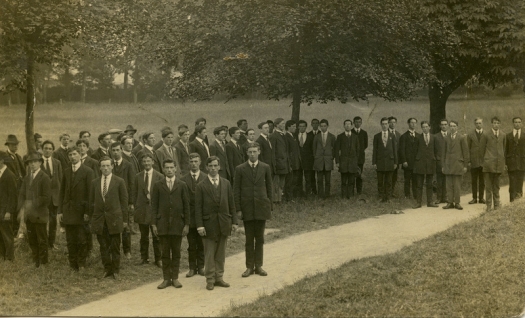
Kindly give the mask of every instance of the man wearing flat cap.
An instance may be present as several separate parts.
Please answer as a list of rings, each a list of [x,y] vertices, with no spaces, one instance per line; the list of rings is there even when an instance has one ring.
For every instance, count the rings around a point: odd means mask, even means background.
[[[16,217],[16,213],[18,190],[16,184],[16,176],[8,169],[6,164],[12,161],[12,159],[5,151],[0,151],[0,258],[12,261],[14,258],[14,243],[13,224]]]
[[[24,208],[24,215],[27,228],[28,240],[32,253],[33,260],[36,267],[48,263],[48,242],[47,225],[49,217],[49,212],[48,207],[51,200],[51,181],[49,177],[41,168],[43,161],[41,154],[35,152],[28,155],[25,162],[29,167],[30,171],[23,179],[18,199],[18,206],[17,210]]]

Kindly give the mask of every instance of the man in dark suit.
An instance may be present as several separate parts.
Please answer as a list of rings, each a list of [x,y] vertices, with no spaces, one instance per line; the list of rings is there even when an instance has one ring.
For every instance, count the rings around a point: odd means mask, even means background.
[[[509,184],[510,202],[520,198],[523,196],[523,182],[525,171],[525,135],[521,134],[522,120],[520,117],[513,117],[513,131],[508,134],[505,152],[506,160],[506,167],[509,177]]]
[[[303,176],[304,178],[304,185],[305,183],[304,192],[305,196],[307,197],[313,193],[313,188],[312,179],[316,178],[311,176],[314,174],[313,165],[314,161],[313,150],[313,143],[314,135],[306,132],[307,126],[307,122],[303,120],[299,120],[298,124],[299,130],[297,134],[296,139],[298,140],[300,157],[301,161],[301,171],[298,177],[301,180],[300,185],[300,189],[302,192]]]
[[[285,183],[284,195],[287,200],[292,200],[297,197],[302,196],[303,192],[302,181],[302,169],[300,151],[299,143],[295,136],[296,130],[296,122],[292,120],[288,120],[285,125],[286,132],[284,136],[287,146],[289,152],[288,155],[290,163],[291,172],[286,176]]]
[[[479,199],[479,203],[485,203],[484,196],[484,192],[485,188],[483,172],[483,161],[484,155],[481,151],[480,146],[481,138],[484,132],[483,129],[483,122],[482,118],[477,117],[474,121],[475,129],[467,135],[467,142],[470,154],[470,162],[469,164],[471,172],[471,181],[473,201],[472,199],[468,204],[473,204],[478,203],[478,197]]]
[[[500,176],[505,170],[505,159],[506,135],[499,129],[501,122],[498,117],[491,118],[492,130],[482,136],[480,144],[480,150],[483,154],[483,171],[486,187],[486,211],[492,210],[492,206],[496,210],[501,207],[500,196],[499,192],[500,188],[499,180]]]
[[[283,190],[285,186],[286,175],[290,173],[291,171],[289,155],[289,151],[284,136],[285,123],[283,118],[278,118],[274,120],[275,127],[274,131],[269,137],[275,161],[275,170],[273,178],[273,189],[274,193],[273,197],[274,203],[281,203],[282,199]]]
[[[67,150],[69,146],[70,136],[69,134],[63,134],[59,136],[60,146],[54,151],[53,156],[55,158],[60,161],[62,167],[66,167],[70,165],[69,160],[67,154]]]
[[[151,193],[153,185],[160,181],[164,180],[164,176],[153,169],[153,157],[149,154],[144,154],[142,158],[144,170],[135,175],[135,179],[133,191],[134,205],[134,221],[139,224],[140,235],[140,243],[141,265],[149,263],[149,236],[152,231]],[[162,267],[161,258],[160,241],[158,236],[152,235],[152,240],[154,255],[154,262],[157,267]]]
[[[197,127],[201,126],[204,127],[206,126],[206,119],[204,118],[198,118],[195,122],[195,129],[193,134],[191,136],[190,134],[189,141],[190,143],[194,141],[198,135],[197,131]],[[206,135],[204,135],[203,138],[201,138],[208,146],[209,144],[208,139]]]
[[[231,138],[229,142],[225,146],[227,158],[228,161],[226,162],[221,161],[221,166],[228,164],[232,182],[233,182],[235,173],[235,168],[244,162],[244,156],[242,152],[242,146],[240,143],[240,139],[241,133],[239,127],[232,127],[228,130]]]
[[[139,144],[137,146],[133,147],[132,152],[135,156],[138,156],[138,153],[144,148],[143,139],[144,134],[140,134],[139,137]],[[139,162],[139,166],[141,164],[140,160]]]
[[[416,176],[417,183],[415,196],[416,202],[415,209],[422,207],[423,184],[425,181],[426,189],[427,207],[438,207],[433,200],[433,178],[436,168],[436,158],[439,151],[439,147],[435,141],[435,136],[430,134],[430,124],[426,121],[422,121],[421,126],[423,133],[418,135],[416,139],[415,158],[413,172]]]
[[[95,160],[99,162],[101,158],[106,156],[112,158],[110,147],[112,143],[111,136],[109,132],[104,132],[98,136],[98,141],[100,145],[100,147],[90,156]]]
[[[270,219],[273,208],[272,199],[273,191],[272,187],[273,183],[270,167],[266,164],[258,160],[260,151],[260,147],[258,143],[250,143],[247,152],[249,158],[248,161],[236,167],[234,189],[235,205],[237,209],[237,213],[241,215],[245,229],[246,241],[245,245],[246,263],[246,270],[241,277],[247,277],[255,273],[262,276],[267,276],[267,272],[262,268],[263,262],[263,254],[264,236],[266,221]]]
[[[404,194],[405,198],[416,198],[417,186],[417,179],[416,175],[413,171],[415,160],[417,145],[417,138],[419,134],[415,130],[417,122],[417,118],[409,118],[407,121],[408,129],[405,133],[400,136],[399,141],[399,163],[401,164],[404,171]],[[411,193],[411,189],[412,191],[412,196]]]
[[[133,145],[133,138],[129,136],[125,136],[121,139],[122,151],[122,157],[131,164],[135,173],[137,173],[141,171],[141,166],[138,161],[138,158],[132,153]]]
[[[443,162],[442,157],[444,151],[445,145],[445,139],[448,134],[448,120],[443,118],[440,122],[440,132],[435,134],[435,141],[439,149],[436,160],[436,165],[437,197],[436,204],[443,203],[447,203],[447,197],[446,178],[442,171],[443,166]]]
[[[195,136],[194,140],[189,143],[189,153],[194,153],[192,152],[198,153],[203,161],[200,168],[202,171],[206,171],[205,163],[206,159],[210,156],[210,153],[206,135],[207,133],[206,127],[200,125],[195,128]]]
[[[140,150],[136,156],[139,163],[140,165],[142,162],[142,156],[147,153],[148,153],[153,157],[154,161],[153,167],[156,171],[161,172],[161,167],[159,164],[159,162],[155,152],[153,149],[153,145],[155,145],[156,139],[155,135],[151,132],[147,132],[142,135],[143,146],[142,150]]]
[[[388,118],[384,117],[380,120],[382,131],[374,136],[373,143],[372,167],[377,171],[378,185],[378,192],[382,202],[388,202],[392,193],[391,189],[392,185],[392,175],[397,167],[398,161],[398,153],[395,135],[389,131],[389,122]]]
[[[240,132],[239,143],[241,147],[247,142],[247,136],[248,124],[246,119],[241,119],[237,121],[237,127],[238,127]],[[241,152],[244,154],[244,151]]]
[[[272,178],[275,173],[275,160],[274,155],[269,137],[269,124],[266,122],[262,122],[257,126],[261,131],[259,136],[256,141],[260,146],[260,151],[259,160],[269,165],[272,173]]]
[[[213,290],[214,286],[225,287],[231,286],[223,280],[226,246],[228,236],[237,230],[237,215],[234,200],[233,191],[229,181],[219,176],[218,172],[220,169],[220,160],[216,157],[208,157],[206,164],[208,173],[208,178],[199,183],[196,188],[195,197],[195,217],[198,234],[203,238],[205,260],[205,274],[208,290]]]
[[[256,140],[255,130],[251,128],[248,128],[246,132],[246,141],[243,145],[242,147],[242,151],[244,155],[245,161],[249,159],[248,158],[247,155],[246,155],[249,144],[255,142]]]
[[[14,160],[5,152],[0,150],[0,258],[11,261],[14,261],[14,240],[13,225],[16,214],[18,191],[16,183],[16,178],[12,171],[7,168],[6,163]]]
[[[315,118],[311,120],[311,122],[312,130],[306,134],[312,137],[312,148],[313,146],[313,141],[316,135],[320,133],[319,127],[320,123],[318,119]],[[315,170],[312,170],[311,177],[312,193],[316,195],[317,195],[317,181],[316,174]],[[312,154],[313,152],[313,147],[312,149]]]
[[[44,160],[43,167],[44,172],[47,173],[51,180],[51,194],[52,198],[48,208],[49,212],[48,239],[49,248],[55,250],[59,249],[55,245],[57,226],[57,211],[59,204],[59,199],[62,177],[63,167],[58,159],[53,158],[53,153],[55,148],[53,142],[49,140],[47,140],[42,143],[43,160]],[[67,162],[69,162],[68,158]]]
[[[174,142],[173,140],[172,146],[175,147],[175,146],[180,140],[181,132],[185,132],[189,130],[188,126],[184,124],[180,124],[177,129],[177,133],[175,133]],[[189,138],[189,132],[188,134],[188,140]]]
[[[396,128],[397,122],[397,118],[393,116],[388,117],[389,123],[389,131],[392,136],[394,136],[397,147],[397,151],[399,151],[399,142],[401,135],[395,128]],[[391,195],[393,197],[398,197],[395,193],[395,188],[397,184],[398,174],[398,169],[400,164],[401,166],[401,161],[398,166],[394,169],[392,176],[392,180]],[[398,156],[398,161],[399,159],[399,153]]]
[[[313,142],[314,164],[314,169],[317,175],[317,184],[318,196],[321,198],[326,199],[330,196],[331,186],[331,173],[334,167],[334,148],[336,139],[334,135],[327,130],[329,125],[328,120],[322,119],[320,122],[320,127],[321,133],[316,135]]]
[[[155,236],[159,236],[162,250],[162,260],[163,282],[156,288],[161,289],[171,286],[181,289],[182,285],[178,280],[180,261],[181,255],[180,250],[183,236],[188,234],[190,222],[190,206],[188,188],[185,182],[179,180],[174,176],[177,168],[175,162],[170,159],[166,159],[163,163],[163,170],[165,175],[165,179],[154,184],[151,195],[152,217],[152,231]]]
[[[162,147],[164,143],[164,137],[161,139],[153,145],[153,152],[156,152],[156,150]],[[164,126],[160,131],[160,134],[162,137],[165,133],[169,132],[173,132],[172,128],[168,126]],[[161,170],[162,168],[162,161],[161,163]],[[172,139],[174,138],[170,138]],[[173,140],[169,140],[171,141]]]
[[[94,174],[94,178],[96,178],[100,175],[99,164],[96,160],[90,157],[87,153],[87,152],[89,148],[89,142],[85,140],[77,140],[76,145],[81,157],[80,160],[81,164],[82,164],[88,167],[93,170]]]
[[[83,130],[85,131],[80,131],[79,136],[79,140],[87,141],[86,142],[87,146],[88,144],[88,149],[86,153],[88,155],[86,156],[91,156],[94,152],[94,150],[93,149],[89,147],[90,143],[91,134],[89,131]]]
[[[177,150],[177,158],[180,165],[180,172],[182,176],[188,173],[190,169],[189,162],[189,138],[190,134],[188,130],[179,131],[179,141],[174,145]]]
[[[61,224],[65,226],[68,254],[68,258],[70,266],[73,270],[82,272],[85,268],[88,254],[88,241],[92,240],[91,233],[88,228],[89,216],[89,192],[91,188],[91,184],[95,177],[93,170],[85,165],[81,164],[80,158],[80,150],[76,147],[68,148],[68,158],[71,164],[65,168],[62,178],[60,192],[59,217]]]
[[[365,159],[365,151],[368,147],[368,135],[365,130],[361,129],[362,123],[362,118],[357,115],[354,119],[354,127],[352,130],[352,134],[355,134],[358,138],[360,145],[360,152],[359,156],[358,161],[359,172],[356,177],[356,190],[358,195],[362,194],[363,182],[362,176],[364,167]]]
[[[111,145],[111,152],[113,156],[114,162],[113,175],[121,178],[125,181],[128,198],[128,227],[123,230],[122,235],[122,245],[124,254],[128,260],[131,258],[131,236],[129,222],[130,218],[133,216],[134,210],[134,202],[133,191],[135,179],[136,172],[133,168],[131,164],[122,158],[122,145],[118,142],[116,142]]]
[[[23,179],[26,174],[25,166],[21,156],[17,154],[19,141],[15,135],[8,135],[7,139],[5,144],[8,148],[7,152],[13,160],[6,161],[7,168],[14,174],[16,178],[17,186],[20,189]]]
[[[219,172],[219,174],[221,177],[231,181],[232,174],[228,163],[228,159],[226,151],[226,139],[227,131],[226,127],[222,126],[214,129],[215,140],[211,143],[210,148],[210,156],[217,156],[221,161],[223,163]]]
[[[446,177],[447,198],[448,204],[442,208],[447,209],[455,208],[459,210],[463,209],[460,203],[461,179],[464,173],[466,173],[469,160],[469,152],[467,143],[465,138],[457,133],[459,123],[456,121],[451,120],[449,124],[450,129],[450,133],[445,139],[445,145],[442,156],[443,164],[443,173]]]
[[[162,164],[165,160],[170,159],[174,161],[177,168],[180,166],[178,161],[177,150],[173,147],[174,133],[171,131],[165,131],[162,133],[163,145],[158,148],[155,152],[158,161],[157,163],[161,168],[160,172],[164,173],[162,170]],[[180,171],[177,175],[180,176]]]
[[[24,162],[29,166],[30,170],[23,180],[18,199],[18,210],[24,209],[24,216],[27,228],[28,240],[32,253],[32,257],[36,267],[43,265],[48,263],[48,247],[47,226],[49,215],[48,207],[51,200],[51,181],[48,175],[42,171],[41,166],[43,161],[40,153],[30,153]]]
[[[94,234],[97,234],[97,239],[99,243],[102,263],[104,267],[104,278],[109,277],[119,281],[121,232],[128,227],[128,193],[125,181],[112,173],[114,165],[113,159],[104,156],[99,162],[100,166],[101,176],[93,180],[91,184],[90,197],[89,203],[90,211],[91,227]]]
[[[344,121],[344,132],[338,135],[334,147],[334,154],[336,165],[341,175],[341,194],[343,199],[348,199],[354,196],[355,181],[359,171],[358,162],[360,151],[360,144],[357,135],[352,133],[353,124],[351,120],[349,119]]]
[[[190,222],[189,231],[187,236],[188,244],[188,251],[189,271],[186,275],[186,277],[191,277],[197,274],[204,276],[204,250],[203,241],[197,230],[195,216],[195,193],[197,185],[198,184],[208,178],[206,174],[200,170],[201,161],[199,156],[196,152],[189,155],[190,168],[190,172],[184,175],[182,179],[188,186],[190,202]]]

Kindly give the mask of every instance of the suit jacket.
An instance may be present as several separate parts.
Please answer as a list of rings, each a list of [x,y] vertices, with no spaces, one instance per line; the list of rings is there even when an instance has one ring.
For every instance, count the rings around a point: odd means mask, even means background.
[[[484,154],[483,159],[483,172],[496,173],[503,173],[505,170],[505,157],[506,139],[506,135],[500,130],[497,138],[491,129],[488,131],[483,133],[481,138],[480,147],[480,151]]]
[[[110,235],[122,233],[124,222],[129,223],[128,210],[128,194],[125,181],[121,178],[113,174],[109,183],[106,196],[104,201],[102,194],[102,188],[101,181],[103,176],[97,178],[92,181],[91,186],[89,204],[90,209],[91,229],[94,234],[103,235],[104,223],[106,223]]]
[[[403,167],[403,169],[413,170],[416,155],[417,147],[417,139],[420,134],[416,132],[415,133],[413,138],[410,134],[410,130],[400,136],[399,141],[399,164],[401,165],[407,161],[408,167]]]
[[[288,155],[290,163],[290,166],[292,170],[298,170],[302,168],[301,157],[299,143],[295,136],[287,132],[286,132],[284,136],[284,138],[286,142],[288,150]]]
[[[445,145],[445,139],[443,136],[441,131],[435,134],[434,133],[435,139],[435,141],[439,150],[437,154],[436,161],[436,168],[441,174],[441,168],[443,167],[443,163],[442,156],[444,151]],[[447,131],[447,136],[449,135]]]
[[[152,147],[153,149],[153,151],[155,151],[161,147],[163,146],[164,142],[162,139],[160,140]]]
[[[216,188],[207,177],[197,185],[195,195],[195,212],[196,228],[204,227],[206,232],[206,239],[218,240],[222,236],[231,236],[232,224],[237,224],[237,215],[234,200],[233,191],[229,181],[220,177],[218,192],[219,190],[219,199],[215,194]]]
[[[260,146],[260,153],[258,159],[263,162],[269,165],[273,176],[274,173],[275,175],[275,160],[274,153],[272,149],[270,141],[266,138],[261,135],[260,135],[256,141]]]
[[[140,150],[136,156],[139,163],[140,168],[143,169],[142,164],[142,157],[147,153],[151,154],[153,158],[153,169],[159,172],[162,172],[160,165],[159,167],[159,162],[155,152],[152,151],[145,147],[141,150]]]
[[[155,183],[162,181],[165,177],[161,173],[153,169],[152,174],[149,192],[145,183],[145,170],[142,171],[135,175],[135,180],[133,189],[134,207],[134,221],[139,224],[151,225],[152,218],[151,205],[151,192]]]
[[[194,153],[192,152],[198,153],[201,159],[201,161],[200,170],[205,171],[207,171],[206,166],[206,161],[209,155],[207,150],[205,146],[195,139],[189,143],[189,149],[190,153]]]
[[[17,211],[21,209],[24,205],[25,209],[25,219],[35,223],[48,223],[49,213],[48,207],[51,200],[51,189],[50,185],[51,181],[48,175],[41,169],[36,175],[32,181],[30,172],[24,177],[19,194]],[[31,204],[26,204],[25,200],[32,200]]]
[[[326,144],[323,148],[322,133],[318,133],[315,137],[313,143],[314,163],[313,167],[315,171],[333,170],[334,164],[333,165],[334,157],[334,150],[336,138],[332,133],[328,132],[326,139]]]
[[[360,150],[360,145],[359,141],[358,136],[352,133],[349,137],[347,137],[345,131],[337,136],[334,149],[335,162],[339,164],[339,169],[340,173],[358,173],[359,168],[358,165]]]
[[[195,194],[197,185],[204,180],[208,178],[206,173],[200,171],[199,176],[196,181],[195,181],[190,173],[185,174],[181,179],[183,181],[187,184],[189,192],[190,206],[190,228],[196,228],[195,211]]]
[[[115,166],[113,169],[113,175],[117,176],[121,178],[125,181],[127,193],[128,193],[128,204],[133,204],[134,202],[133,191],[136,173],[133,168],[131,164],[127,160],[122,159],[121,163],[117,168],[115,160]]]
[[[429,133],[429,142],[427,146],[424,138],[424,134],[419,134],[416,139],[416,152],[414,165],[413,170],[414,173],[419,174],[431,175],[435,174],[436,168],[436,159],[438,155],[439,151],[439,147],[435,136]]]
[[[231,179],[233,182],[235,175],[235,169],[236,167],[244,162],[244,156],[241,151],[242,147],[238,142],[238,147],[232,142],[234,141],[231,141],[226,144],[225,148],[229,166],[229,170],[231,175]]]
[[[275,160],[275,174],[284,175],[288,174],[291,171],[289,155],[289,151],[284,136],[279,132],[276,129],[269,137]]]
[[[56,207],[58,207],[60,202],[59,198],[63,172],[61,162],[57,159],[51,157],[52,164],[52,168],[53,172],[51,176],[45,168],[45,162],[41,165],[41,169],[50,177],[51,181],[51,194],[52,198],[51,203]]]
[[[385,148],[382,139],[382,132],[377,133],[374,137],[373,142],[373,148],[372,165],[377,165],[377,171],[394,171],[394,165],[398,165],[398,146],[395,137],[389,131],[387,143]]]
[[[196,139],[196,135],[195,132],[191,134],[189,138],[189,142],[191,143],[192,142]],[[209,144],[208,137],[206,136],[205,135],[204,141],[208,146]]]
[[[189,160],[189,154],[185,147],[184,146],[181,141],[180,141],[176,143],[174,147],[177,149],[177,158],[178,162],[180,165],[180,169],[181,175],[184,175],[190,171]],[[189,149],[189,144],[188,146],[188,151]]]
[[[137,154],[144,148],[140,143],[132,149],[132,154],[136,155],[135,156],[139,155]],[[139,165],[140,166],[141,166],[140,162]]]
[[[525,171],[525,134],[522,128],[520,137],[517,142],[514,138],[513,131],[507,134],[507,139],[505,152],[506,160],[506,164],[508,168],[508,171]]]
[[[211,143],[210,148],[210,155],[212,156],[216,156],[219,158],[221,163],[220,168],[219,174],[220,176],[229,180],[232,180],[232,174],[231,172],[227,154],[226,151],[226,146],[224,146],[224,151],[217,140],[215,140]]]
[[[89,196],[91,188],[91,184],[95,177],[93,170],[85,165],[81,165],[73,175],[71,166],[64,170],[62,178],[62,186],[60,190],[60,203],[58,213],[63,215],[63,223],[70,225],[79,225],[84,224],[84,214],[88,215],[90,214],[89,203]]]
[[[477,168],[482,166],[483,164],[483,158],[484,154],[482,153],[480,148],[481,138],[485,133],[486,135],[486,131],[484,129],[479,140],[478,139],[477,135],[476,130],[472,130],[467,136],[467,144],[468,144],[470,160],[471,168]]]
[[[270,166],[260,161],[258,163],[255,176],[253,175],[252,168],[248,161],[236,167],[234,190],[235,206],[238,211],[242,211],[242,217],[243,221],[262,220],[270,220],[273,209],[273,198],[272,200],[273,191],[272,187],[273,183]]]
[[[298,141],[302,167],[303,170],[313,170],[314,159],[313,150],[313,142],[314,138],[313,133],[308,132],[310,133],[306,133],[306,138],[305,138],[303,146],[301,147],[299,138],[300,138],[299,134],[300,133],[296,134],[296,138]]]
[[[98,149],[94,151],[94,152],[91,156],[92,158],[98,162],[99,160],[105,156],[112,158],[111,152],[112,151],[108,149],[108,153],[107,154],[103,152],[101,148],[99,147]]]
[[[142,171],[142,165],[140,164],[139,163],[137,158],[132,152],[130,157],[126,153],[122,152],[122,157],[127,161],[131,163],[135,173]]]
[[[182,236],[183,229],[185,225],[190,225],[190,211],[189,192],[186,183],[176,178],[171,190],[168,187],[165,179],[157,182],[153,186],[151,196],[152,218],[152,225],[157,226],[158,235],[175,235]]]
[[[93,170],[94,176],[94,178],[96,178],[100,176],[100,167],[99,162],[94,159],[90,157],[86,157],[83,161],[83,163],[82,164],[88,167]]]
[[[17,214],[17,208],[18,190],[16,182],[16,178],[13,172],[6,168],[1,177],[0,178],[0,222],[4,222],[5,213],[9,212],[11,215],[11,221],[9,222],[14,222]]]
[[[363,165],[365,162],[365,151],[368,147],[368,135],[366,131],[362,129],[361,128],[358,134],[355,128],[352,129],[352,134],[356,134],[358,138],[360,145],[360,152],[358,160],[358,165]]]
[[[159,171],[164,174],[163,168],[163,164],[164,160],[169,159],[175,160],[175,164],[177,168],[177,172],[179,172],[177,176],[178,178],[180,175],[180,165],[178,159],[177,153],[177,149],[172,147],[171,146],[172,152],[172,153],[171,157],[166,147],[162,146],[155,151],[157,157],[158,163],[157,163],[161,170]]]
[[[65,150],[61,147],[58,147],[53,153],[53,158],[58,159],[61,164],[62,167],[67,167],[71,164],[69,158],[67,154],[67,150]]]
[[[463,168],[467,167],[469,160],[469,152],[467,143],[466,138],[457,133],[455,139],[452,139],[451,135],[447,133],[447,137],[445,139],[445,145],[444,150],[442,156],[443,173],[449,175],[464,175]]]
[[[5,162],[5,164],[9,170],[11,170],[15,176],[17,183],[17,187],[20,187],[23,181],[24,176],[26,176],[26,168],[24,163],[20,155],[15,153],[14,158],[15,159],[9,162]]]

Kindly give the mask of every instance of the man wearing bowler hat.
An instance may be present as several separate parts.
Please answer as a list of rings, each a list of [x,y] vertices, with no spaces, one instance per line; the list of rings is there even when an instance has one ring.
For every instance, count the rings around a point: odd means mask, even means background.
[[[134,138],[134,136],[137,131],[132,125],[127,125],[125,131],[124,129],[124,133],[133,138],[133,148],[139,145],[139,141]]]
[[[8,135],[7,139],[5,143],[8,149],[7,154],[13,159],[6,163],[8,169],[15,175],[17,183],[18,189],[21,186],[23,178],[26,174],[25,166],[22,160],[22,158],[18,153],[17,155],[19,141],[15,135]]]
[[[16,186],[16,179],[14,174],[7,168],[6,164],[11,162],[12,158],[4,151],[0,151],[0,258],[12,261],[14,258],[14,235],[12,226],[15,220],[17,203],[18,190]]]
[[[33,260],[36,267],[48,263],[48,242],[47,225],[49,217],[49,212],[48,207],[51,200],[51,181],[49,177],[41,168],[43,161],[41,154],[35,152],[28,155],[25,163],[30,167],[30,172],[24,177],[18,199],[18,210],[24,207],[25,215],[25,220],[27,228],[28,240],[32,253]]]

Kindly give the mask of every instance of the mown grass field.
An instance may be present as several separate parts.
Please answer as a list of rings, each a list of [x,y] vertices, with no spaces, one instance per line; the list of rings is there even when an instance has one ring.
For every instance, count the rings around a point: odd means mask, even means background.
[[[132,240],[132,260],[121,259],[121,282],[101,279],[102,267],[96,242],[85,273],[80,275],[69,270],[67,260],[64,235],[58,237],[59,251],[50,251],[50,265],[35,270],[30,260],[29,248],[23,245],[17,250],[14,263],[0,261],[0,315],[46,315],[63,310],[150,282],[161,280],[161,270],[153,266],[137,266],[140,260],[138,243],[139,235],[133,235]],[[183,122],[192,128],[195,118],[206,117],[210,128],[222,125],[234,126],[237,119],[246,118],[250,127],[255,127],[258,122],[279,117],[290,118],[289,101],[274,102],[268,101],[236,100],[225,104],[217,101],[193,103],[123,104],[59,104],[38,105],[35,114],[35,131],[58,143],[58,135],[68,131],[75,141],[80,130],[91,130],[93,147],[97,148],[96,135],[111,128],[123,128],[131,123],[141,132],[150,130],[158,133],[162,126],[168,125],[174,128]],[[281,230],[266,237],[268,242],[301,232],[320,229],[394,211],[412,206],[413,202],[399,198],[386,205],[376,202],[376,174],[369,168],[372,148],[368,147],[365,168],[364,198],[369,202],[365,204],[355,200],[348,201],[339,199],[339,173],[333,172],[332,196],[330,200],[302,200],[277,207],[267,227]],[[302,109],[302,117],[309,122],[311,118],[326,118],[331,122],[330,130],[336,134],[343,131],[343,119],[361,116],[364,120],[363,129],[368,130],[370,139],[379,131],[379,118],[386,116],[395,115],[399,120],[398,131],[405,131],[407,117],[416,117],[421,120],[428,118],[428,101],[423,98],[403,103],[390,103],[374,99],[367,103],[352,103],[345,105],[334,103],[326,105],[316,104]],[[525,116],[524,97],[504,99],[464,100],[459,98],[449,101],[449,117],[459,119],[461,126],[464,114],[471,130],[473,118],[479,116],[485,118],[487,130],[490,117],[497,115],[501,117],[503,131],[511,131],[511,117],[518,115]],[[22,105],[15,105],[9,108],[0,106],[0,140],[5,140],[7,134],[14,133],[23,141],[24,119],[24,109]],[[244,251],[244,236],[238,232],[229,242],[228,255]],[[187,266],[186,240],[183,240],[181,268],[181,281],[184,285]],[[470,179],[467,173],[463,183],[464,190],[468,192]],[[397,192],[402,191],[402,175],[400,171]],[[20,154],[26,153],[22,141]]]

